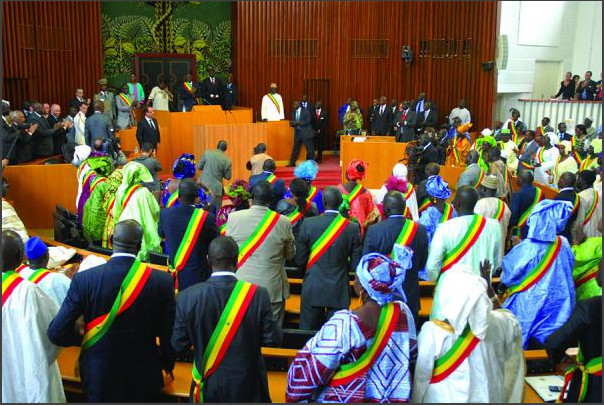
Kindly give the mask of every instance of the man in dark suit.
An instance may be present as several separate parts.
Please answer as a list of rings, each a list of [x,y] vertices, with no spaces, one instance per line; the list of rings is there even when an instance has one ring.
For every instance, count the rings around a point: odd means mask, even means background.
[[[201,374],[203,387],[201,391],[203,402],[212,403],[270,403],[267,374],[261,351],[261,346],[279,346],[281,341],[281,330],[276,324],[271,311],[271,305],[268,292],[265,288],[251,284],[251,299],[247,308],[241,307],[234,310],[241,310],[243,314],[230,343],[226,343],[224,356],[214,371],[209,376],[203,375],[202,360],[215,330],[237,284],[240,284],[236,275],[238,259],[238,245],[231,237],[218,237],[211,242],[208,252],[208,258],[213,272],[208,280],[191,287],[178,295],[176,307],[176,317],[172,341],[172,345],[177,352],[194,348],[194,362]],[[190,400],[194,400],[195,382],[191,384]],[[224,341],[218,341],[216,345],[221,346]]]
[[[418,98],[412,102],[411,107],[412,110],[415,111],[416,115],[419,117],[420,113],[422,113],[426,108],[425,104],[428,100],[425,100],[425,91],[424,93],[423,91],[418,94]]]
[[[10,128],[6,128],[8,137],[11,141],[6,140],[10,145],[4,146],[5,141],[4,136],[4,124],[3,127],[3,154],[9,154],[9,164],[17,164],[27,162],[33,160],[33,148],[32,141],[33,135],[38,127],[38,125],[34,123],[27,123],[26,121],[25,114],[19,110],[15,110],[10,113],[12,124]],[[14,134],[18,135],[15,146],[11,152],[10,150],[12,144],[15,140],[11,135],[11,130],[13,135]]]
[[[164,383],[162,369],[171,375],[174,365],[174,353],[170,343],[174,317],[174,285],[169,273],[153,270],[146,270],[147,278],[138,294],[127,308],[116,316],[103,336],[90,347],[82,350],[80,358],[80,371],[83,389],[87,402],[96,403],[107,402],[146,403],[157,401]],[[135,220],[126,220],[116,224],[113,236],[113,254],[107,263],[75,275],[59,312],[48,328],[48,336],[53,343],[63,347],[80,345],[87,326],[98,318],[109,314],[126,277],[139,262],[135,258],[141,247],[143,228]],[[159,346],[155,343],[159,336]]]
[[[63,155],[63,145],[67,143],[67,134],[71,127],[73,123],[69,121],[64,121],[61,117],[61,106],[57,104],[52,104],[50,107],[50,113],[47,119],[49,125],[53,128],[57,128],[53,138],[54,149],[53,154],[56,155]]]
[[[369,106],[368,111],[367,117],[368,127],[368,134],[373,134],[373,123],[379,107],[379,100],[376,98],[374,98],[371,106]],[[388,107],[391,111],[390,107]]]
[[[518,173],[522,172],[529,169],[532,165],[536,153],[539,148],[539,146],[535,140],[535,135],[534,131],[530,130],[525,130],[523,136],[524,136],[519,146],[519,156]],[[525,165],[524,167],[523,162]]]
[[[337,187],[327,187],[323,192],[323,200],[325,211],[322,216],[307,218],[302,224],[296,242],[296,263],[301,273],[305,274],[301,293],[300,328],[306,330],[318,330],[336,311],[349,308],[350,304],[349,272],[355,271],[361,256],[362,248],[360,230],[358,223],[345,220],[345,227],[341,233],[318,259],[308,267],[312,247],[328,228],[339,216],[338,209],[342,202],[342,195]]]
[[[420,155],[419,160],[416,166],[414,183],[418,183],[425,179],[425,169],[428,164],[433,163],[439,163],[439,154],[437,148],[433,144],[428,134],[422,134],[420,141],[420,145],[422,149]],[[422,203],[418,201],[418,205]]]
[[[144,143],[150,143],[157,151],[157,146],[160,142],[160,133],[158,124],[157,120],[153,117],[154,113],[154,109],[150,106],[145,106],[143,109],[144,116],[138,123],[136,135],[137,140],[139,144],[140,149]]]
[[[518,226],[519,221],[521,217],[531,206],[535,198],[537,192],[536,188],[533,184],[534,178],[532,171],[522,171],[517,178],[517,182],[519,189],[513,193],[509,226],[514,227]],[[528,226],[524,225],[520,230],[520,235],[522,239],[525,239],[528,232]]]
[[[294,128],[294,142],[289,164],[286,166],[290,167],[294,167],[302,143],[304,144],[306,151],[306,160],[314,160],[313,133],[311,122],[311,117],[310,112],[306,109],[302,108],[299,101],[295,101],[293,104],[292,120],[290,122],[290,126]]]
[[[274,176],[274,173],[276,169],[276,165],[274,159],[267,159],[263,164],[263,172],[257,175],[252,175],[249,180],[249,187],[251,191],[257,183],[263,180],[268,180],[267,178],[272,175]],[[271,184],[273,196],[272,200],[269,206],[273,211],[278,203],[278,201],[282,199],[286,191],[286,186],[285,182],[281,179],[276,178]]]
[[[42,104],[38,102],[34,102],[34,112],[28,117],[27,121],[28,123],[37,124],[37,128],[32,137],[33,154],[33,158],[47,157],[52,155],[54,150],[54,135],[56,130],[52,128],[46,119],[42,115]]]
[[[436,127],[438,124],[438,111],[432,107],[432,102],[427,100],[424,104],[425,109],[417,115],[417,129],[422,130],[427,127],[431,127],[436,129]]]
[[[238,87],[233,82],[233,76],[231,72],[228,76],[227,84],[225,88],[224,107],[225,110],[230,110],[234,106],[238,105]]]
[[[108,117],[104,113],[104,103],[99,101],[95,103],[94,110],[94,114],[86,119],[85,126],[85,136],[86,144],[92,147],[93,142],[97,139],[103,139],[104,142],[108,141],[111,136],[113,129],[111,122]],[[138,136],[138,128],[137,130],[137,138]]]
[[[308,101],[308,95],[303,93],[300,104],[301,108],[308,110],[309,112],[313,110],[314,110],[313,104],[312,103]]]
[[[577,221],[577,216],[581,202],[580,198],[577,193],[574,187],[576,180],[576,175],[570,172],[561,173],[557,186],[559,191],[553,200],[561,200],[570,202],[573,206],[573,211],[565,226],[564,230],[560,234],[566,238],[572,246],[573,242],[573,233],[572,231]],[[580,219],[582,223],[584,219]]]
[[[386,194],[383,201],[383,208],[386,219],[369,227],[365,237],[363,255],[376,252],[389,256],[392,252],[395,243],[405,225],[413,220],[406,219],[404,215],[406,204],[403,194],[393,190]],[[428,252],[428,239],[426,230],[423,225],[416,223],[417,229],[413,238],[405,245],[413,251],[412,266],[407,272],[403,286],[403,290],[407,299],[407,303],[414,317],[416,325],[418,325],[418,313],[420,309],[420,294],[418,272],[425,268]]]
[[[205,103],[212,105],[221,105],[223,97],[223,86],[219,78],[215,77],[215,70],[211,67],[208,72],[210,76],[201,83],[201,96]]]
[[[199,204],[198,187],[192,179],[185,179],[180,182],[178,189],[179,206],[162,209],[160,213],[159,226],[159,236],[165,238],[165,242],[168,249],[170,265],[175,268],[175,257],[185,236],[185,232],[195,211],[201,209],[196,209],[195,205]],[[208,247],[210,242],[219,235],[214,214],[208,213],[206,218],[184,266],[177,271],[178,282],[178,289],[180,293],[190,286],[208,279],[211,272],[207,259]]]
[[[585,79],[579,83],[576,92],[578,100],[594,100],[595,96],[598,91],[596,87],[597,83],[591,79],[592,75],[592,71],[587,71],[585,74]]]
[[[75,94],[74,98],[70,99],[69,103],[69,107],[73,107],[78,108],[83,103],[90,105],[90,99],[86,99],[84,96],[84,91],[82,88],[78,88],[75,90]]]
[[[372,128],[372,134],[377,135],[387,135],[390,129],[392,123],[393,117],[391,111],[386,104],[387,100],[385,96],[381,96],[379,100],[379,104],[376,111],[371,124]]]
[[[316,162],[321,164],[323,148],[328,130],[328,113],[326,109],[322,108],[322,101],[318,100],[315,104],[314,108],[312,111],[311,120],[312,128],[314,132],[314,143],[313,143],[317,150],[317,157]]]
[[[416,113],[410,109],[410,102],[406,99],[402,104],[402,108],[395,113],[394,118],[394,126],[396,129],[396,142],[409,142],[415,139],[415,127],[417,119]]]

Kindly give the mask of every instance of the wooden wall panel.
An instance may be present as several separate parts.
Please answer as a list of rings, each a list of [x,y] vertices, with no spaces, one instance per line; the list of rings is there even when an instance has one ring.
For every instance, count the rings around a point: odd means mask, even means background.
[[[365,114],[373,98],[384,94],[389,99],[414,99],[420,91],[425,91],[428,98],[436,101],[442,122],[460,98],[466,98],[476,130],[491,125],[495,95],[495,71],[482,71],[481,62],[494,61],[496,44],[497,2],[372,2],[238,1],[233,4],[233,56],[235,80],[239,84],[241,104],[259,111],[262,96],[272,81],[276,82],[283,97],[287,120],[293,101],[304,93],[304,81],[325,79],[329,81],[329,93],[330,131],[332,138],[339,125],[336,111],[348,96],[357,98]],[[466,58],[449,57],[435,58],[419,57],[420,42],[435,39],[469,40],[471,44],[471,56]],[[269,44],[275,40],[308,40],[317,39],[316,56],[292,56],[269,57]],[[389,52],[387,57],[352,58],[352,41],[359,40],[387,40]],[[402,45],[411,45],[414,56],[413,64],[408,65],[401,60]]]
[[[63,107],[63,114],[67,113],[68,101],[72,98],[76,87],[83,87],[86,97],[92,97],[98,89],[97,83],[102,74],[101,20],[100,11],[100,2],[58,1],[15,1],[2,3],[2,65],[3,75],[2,98],[11,101],[11,108],[19,108],[26,99],[37,100],[41,102],[58,103]]]

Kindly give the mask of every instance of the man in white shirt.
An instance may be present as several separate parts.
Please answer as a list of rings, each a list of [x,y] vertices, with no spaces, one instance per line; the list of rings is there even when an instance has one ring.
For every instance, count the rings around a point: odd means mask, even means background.
[[[277,86],[275,83],[271,83],[269,93],[265,95],[262,100],[261,111],[261,115],[262,121],[278,121],[284,119],[284,110],[282,97],[277,92]]]
[[[21,277],[37,285],[60,307],[64,300],[72,280],[62,273],[49,271],[47,269],[48,263],[50,258],[48,248],[39,237],[32,237],[25,243],[25,250],[26,256],[29,262],[29,267],[25,266],[21,267],[18,272]]]
[[[461,120],[461,124],[471,123],[471,116],[469,111],[466,107],[466,99],[461,99],[458,104],[458,106],[452,109],[449,115],[449,121],[451,125],[453,125],[453,121],[456,116]]]
[[[85,132],[86,115],[88,108],[88,104],[82,102],[79,106],[79,110],[74,118],[75,140],[76,145],[86,145]]]

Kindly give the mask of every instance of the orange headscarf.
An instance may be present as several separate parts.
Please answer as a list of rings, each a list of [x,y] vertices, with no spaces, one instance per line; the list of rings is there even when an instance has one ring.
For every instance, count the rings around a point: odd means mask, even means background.
[[[369,164],[363,160],[353,159],[348,165],[346,173],[348,178],[350,181],[361,180],[366,177],[366,169]]]

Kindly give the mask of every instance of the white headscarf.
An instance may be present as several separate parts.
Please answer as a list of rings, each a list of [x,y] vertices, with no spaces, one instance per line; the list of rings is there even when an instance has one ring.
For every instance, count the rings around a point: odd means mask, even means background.
[[[407,180],[408,169],[405,165],[401,163],[396,163],[398,164],[395,164],[392,171],[392,175],[396,178],[402,180]]]
[[[544,135],[549,139],[552,146],[557,146],[557,145],[559,142],[559,137],[553,132],[549,132]]]
[[[460,336],[468,323],[473,334],[479,339],[484,339],[486,335],[488,326],[488,317],[492,309],[492,304],[486,293],[486,282],[482,277],[477,275],[467,265],[455,265],[441,276],[437,285],[430,320],[438,319],[447,321],[454,328],[456,336]]]

